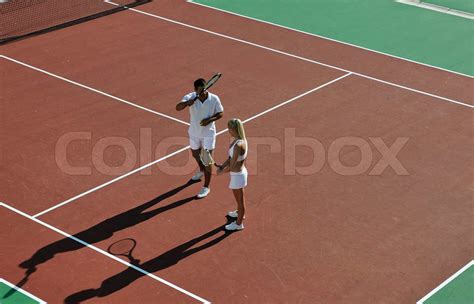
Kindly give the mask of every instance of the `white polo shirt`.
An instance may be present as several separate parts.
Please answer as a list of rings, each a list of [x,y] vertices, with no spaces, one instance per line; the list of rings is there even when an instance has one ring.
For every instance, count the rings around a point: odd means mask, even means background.
[[[208,93],[208,97],[203,103],[198,99],[196,99],[193,105],[189,107],[190,113],[190,126],[187,133],[191,136],[200,138],[209,137],[216,137],[216,131],[215,122],[210,123],[206,126],[201,126],[200,123],[202,120],[213,116],[218,113],[224,111],[223,107],[218,96],[209,92]],[[194,92],[188,94],[183,97],[182,102],[185,102],[196,97],[196,93]]]

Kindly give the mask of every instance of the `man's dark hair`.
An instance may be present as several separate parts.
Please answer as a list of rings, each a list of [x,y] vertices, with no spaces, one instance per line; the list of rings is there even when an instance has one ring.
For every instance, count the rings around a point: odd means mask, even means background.
[[[194,88],[197,89],[199,87],[204,87],[206,84],[207,83],[205,79],[201,78],[200,78],[194,81]]]

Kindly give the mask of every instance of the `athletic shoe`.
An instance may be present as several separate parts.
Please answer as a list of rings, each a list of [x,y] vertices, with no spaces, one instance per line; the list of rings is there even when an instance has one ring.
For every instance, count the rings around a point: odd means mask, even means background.
[[[204,177],[204,172],[199,171],[191,178],[193,181],[197,181],[200,180],[203,175]]]
[[[232,221],[232,223],[225,226],[225,229],[229,231],[236,231],[243,230],[244,228],[243,222],[241,225],[238,225],[235,220],[233,223]]]
[[[198,195],[197,194],[197,198],[203,198],[207,196],[210,193],[210,189],[206,187],[202,187]]]
[[[229,213],[227,215],[232,218],[238,218],[238,211],[236,210],[234,211],[227,212]],[[245,220],[245,215],[244,218]]]
[[[234,211],[232,211],[228,212],[228,216],[233,218],[237,218],[238,216],[238,211],[236,210]]]

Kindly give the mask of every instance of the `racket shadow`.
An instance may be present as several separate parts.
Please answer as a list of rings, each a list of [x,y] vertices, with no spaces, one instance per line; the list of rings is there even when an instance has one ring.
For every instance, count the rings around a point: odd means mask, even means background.
[[[137,243],[135,239],[130,238],[126,238],[117,241],[113,243],[108,247],[107,252],[118,257],[123,257],[127,258],[131,265],[136,265],[140,264],[140,260],[133,257],[133,251],[136,247]]]
[[[225,230],[225,225],[222,225],[204,234],[178,246],[150,260],[144,262],[136,266],[150,273],[154,273],[175,265],[184,259],[196,253],[209,248],[229,237],[232,233]],[[108,296],[126,287],[141,277],[146,275],[130,267],[115,275],[104,280],[99,287],[95,288],[87,289],[80,291],[69,296],[63,301],[66,303],[80,303],[95,298],[100,298]],[[208,239],[211,239],[206,242],[198,246],[192,247]],[[219,236],[211,238],[218,234]]]
[[[146,210],[175,195],[196,182],[192,181],[188,182],[176,188],[165,193],[150,201],[122,213],[118,214],[72,236],[90,244],[93,244],[110,238],[114,233],[136,225],[148,220],[165,211],[178,207],[195,200],[195,196],[186,198],[161,207],[146,211]],[[69,238],[64,238],[39,249],[27,260],[20,263],[19,267],[25,269],[25,276],[20,282],[22,286],[27,282],[30,275],[36,271],[38,266],[48,261],[58,254],[81,249],[86,246]]]

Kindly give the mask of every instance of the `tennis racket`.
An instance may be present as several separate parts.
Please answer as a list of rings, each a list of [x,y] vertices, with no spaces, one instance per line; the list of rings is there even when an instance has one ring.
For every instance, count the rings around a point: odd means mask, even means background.
[[[197,100],[200,94],[205,91],[207,90],[215,84],[222,76],[222,74],[221,73],[217,73],[209,79],[201,92],[197,93],[195,97],[194,96],[193,101]]]
[[[201,161],[204,166],[207,167],[212,165],[216,163],[215,162],[212,156],[210,151],[206,149],[202,148],[200,154]]]
[[[125,238],[125,239],[120,240],[110,245],[107,250],[110,253],[117,256],[123,256],[127,258],[130,262],[133,265],[137,265],[141,262],[139,261],[141,260],[133,258],[132,253],[135,248],[137,243],[134,239],[129,238]]]

